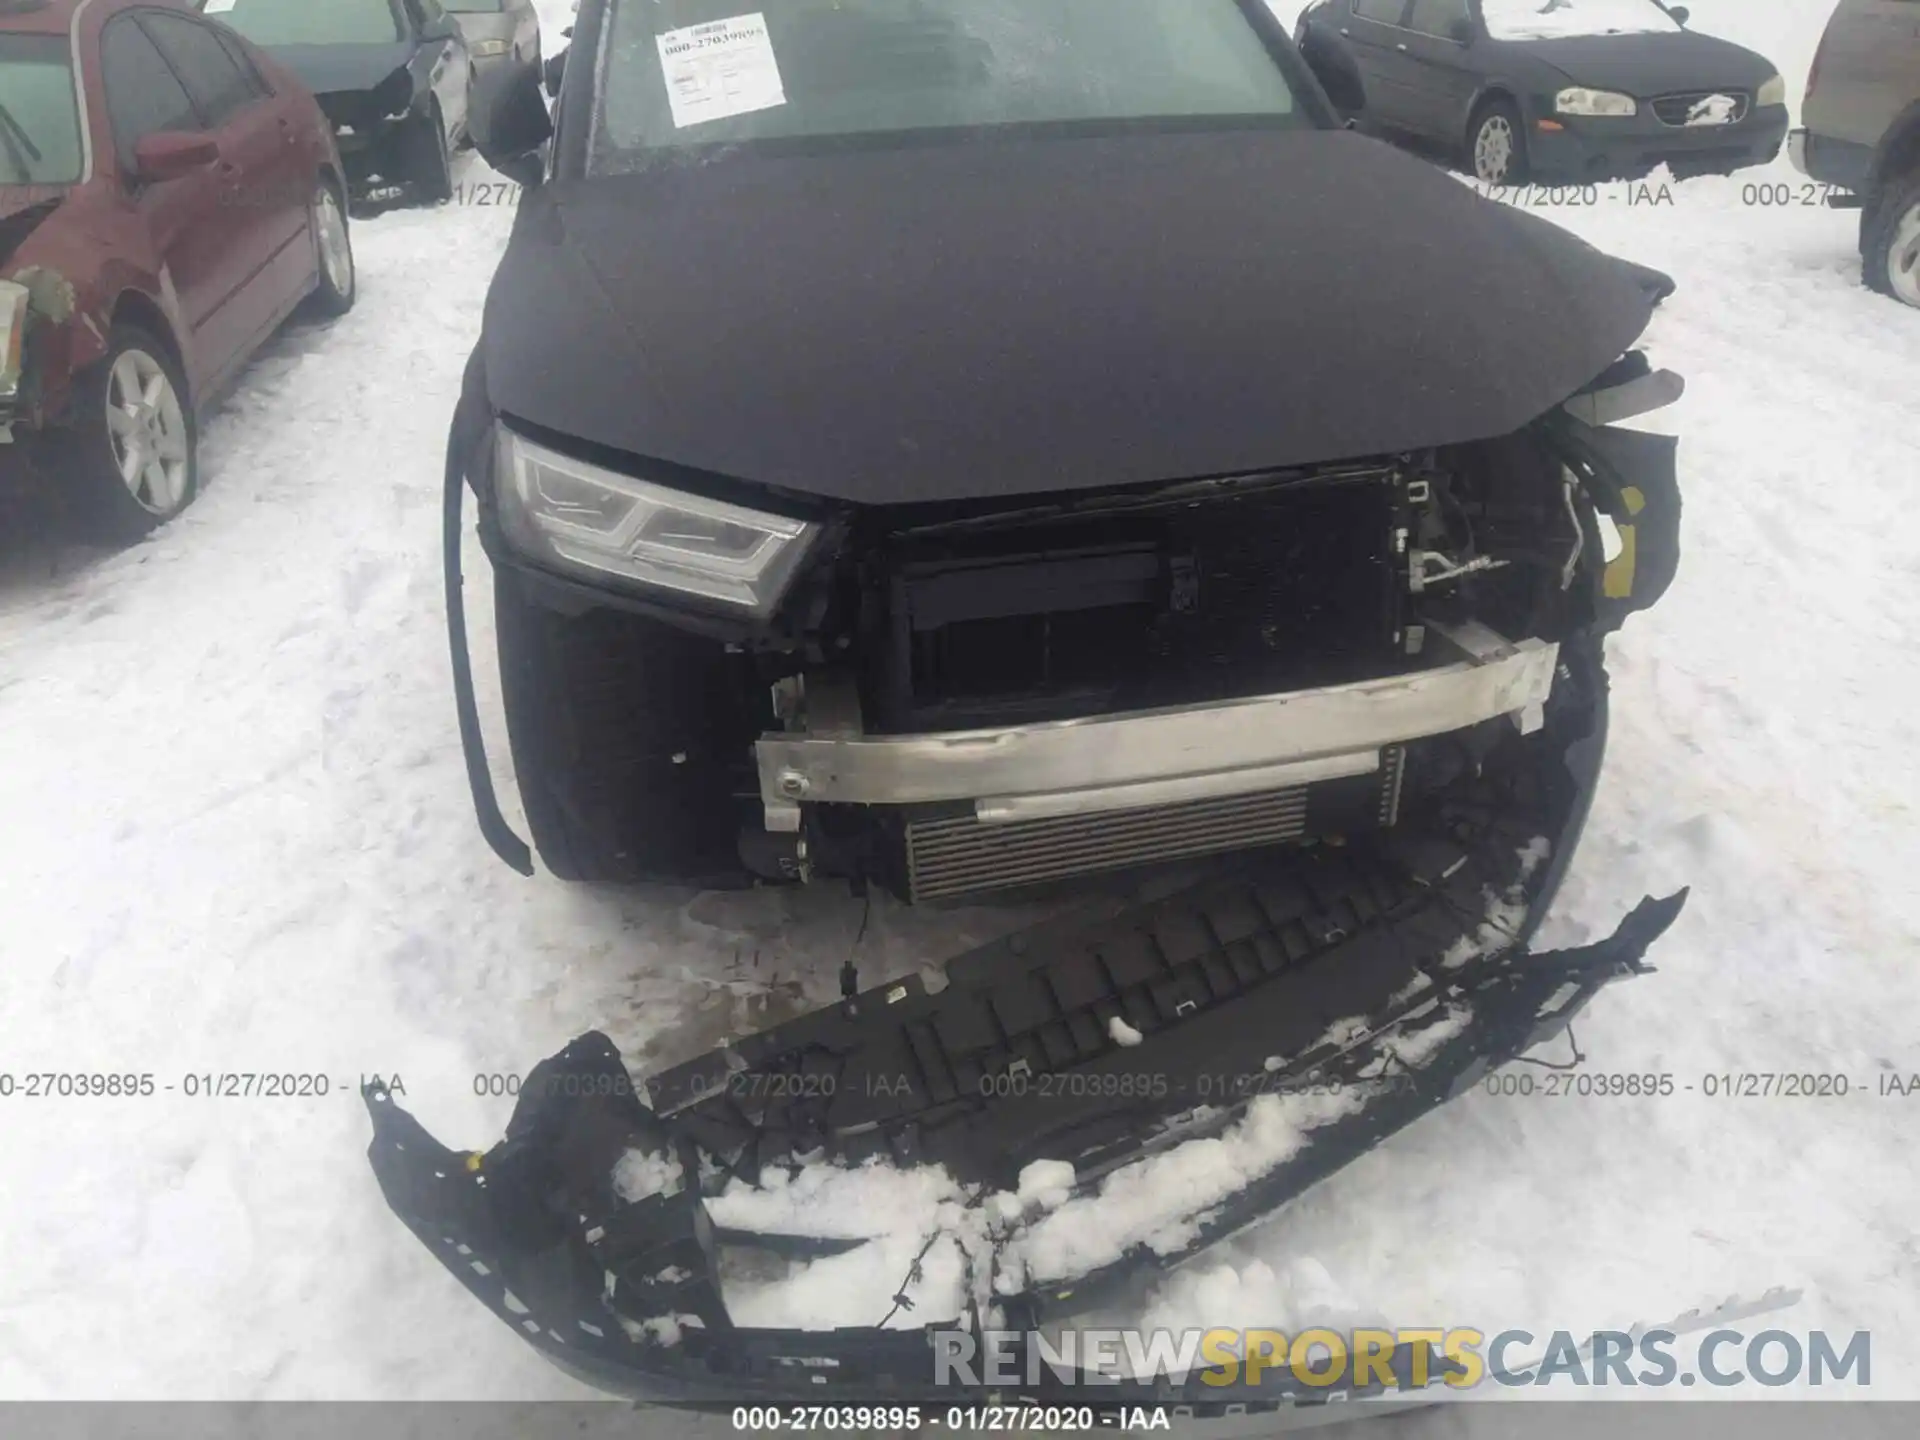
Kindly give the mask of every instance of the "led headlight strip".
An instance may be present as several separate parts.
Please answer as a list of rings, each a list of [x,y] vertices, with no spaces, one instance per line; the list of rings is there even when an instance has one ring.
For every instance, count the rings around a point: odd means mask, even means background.
[[[548,449],[502,425],[496,429],[498,511],[505,536],[520,552],[557,570],[614,579],[720,604],[764,618],[774,611],[820,530],[817,524],[717,501],[619,473]]]

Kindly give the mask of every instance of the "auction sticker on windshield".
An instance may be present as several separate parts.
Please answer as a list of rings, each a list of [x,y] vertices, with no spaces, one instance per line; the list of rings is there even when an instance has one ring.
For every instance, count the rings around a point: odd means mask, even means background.
[[[676,128],[785,105],[784,86],[763,15],[756,13],[664,32],[657,39]]]

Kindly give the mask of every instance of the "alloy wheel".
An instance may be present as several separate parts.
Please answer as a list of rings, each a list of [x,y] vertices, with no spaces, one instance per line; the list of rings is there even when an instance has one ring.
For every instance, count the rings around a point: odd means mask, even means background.
[[[187,420],[172,383],[160,362],[142,350],[128,348],[114,361],[108,380],[106,399],[108,436],[116,469],[134,500],[153,515],[167,516],[179,509],[186,497],[190,463]]]
[[[354,282],[354,263],[346,221],[337,198],[329,185],[321,184],[315,200],[317,227],[320,255],[327,281],[338,295],[347,296],[352,293]]]
[[[1492,185],[1504,183],[1512,167],[1516,139],[1506,115],[1494,114],[1484,120],[1476,135],[1474,150],[1474,166],[1476,177]]]

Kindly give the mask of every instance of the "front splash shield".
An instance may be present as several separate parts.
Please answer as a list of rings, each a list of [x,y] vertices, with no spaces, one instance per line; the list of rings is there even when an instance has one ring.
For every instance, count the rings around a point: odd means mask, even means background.
[[[614,1395],[693,1406],[786,1400],[945,1405],[992,1398],[1081,1407],[1171,1406],[1196,1417],[1394,1395],[1444,1380],[1449,1362],[1406,1345],[1391,1358],[1395,1382],[1329,1394],[1272,1369],[1253,1385],[1161,1376],[1120,1383],[1052,1364],[1010,1388],[959,1380],[935,1358],[956,1332],[1030,1335],[1148,1267],[1172,1265],[1272,1211],[1563,1028],[1610,981],[1645,972],[1644,954],[1680,913],[1686,894],[1643,902],[1601,943],[1529,955],[1528,940],[1559,876],[1536,849],[1492,843],[1452,850],[1440,845],[1241,856],[1198,882],[1150,900],[1099,905],[1000,940],[951,962],[939,992],[912,980],[887,985],[649,1078],[644,1101],[611,1041],[596,1031],[577,1040],[528,1075],[505,1139],[481,1155],[439,1144],[376,1083],[364,1092],[375,1130],[369,1157],[390,1207],[472,1293],[558,1366]],[[1175,1232],[1056,1274],[1027,1221],[976,1230],[971,1300],[956,1319],[885,1328],[796,1331],[735,1326],[721,1292],[719,1253],[736,1245],[823,1255],[860,1243],[732,1232],[713,1221],[706,1198],[728,1183],[756,1184],[762,1167],[807,1164],[941,1165],[976,1203],[1008,1195],[1032,1160],[1069,1160],[1076,1169],[1072,1203],[1181,1144],[1245,1125],[1257,1109],[1311,1100],[1302,1143],[1230,1193],[1200,1195]],[[615,1166],[638,1150],[679,1179],[635,1202],[616,1195]]]

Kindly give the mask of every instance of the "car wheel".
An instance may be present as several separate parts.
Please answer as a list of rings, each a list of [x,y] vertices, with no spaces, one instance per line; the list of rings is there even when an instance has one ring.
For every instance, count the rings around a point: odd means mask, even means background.
[[[1884,185],[1866,224],[1864,236],[1864,279],[1869,288],[1920,309],[1920,171]]]
[[[1477,111],[1470,127],[1468,147],[1469,168],[1476,179],[1486,184],[1500,186],[1524,183],[1527,171],[1524,125],[1518,110],[1509,100],[1493,100]]]
[[[535,848],[548,871],[565,881],[628,883],[647,880],[728,889],[752,883],[737,855],[742,812],[732,799],[735,779],[718,759],[729,746],[713,738],[737,729],[725,721],[727,687],[715,683],[725,658],[722,647],[645,619],[602,610],[575,618],[534,601],[514,571],[495,568],[495,613],[502,691],[515,774]]]
[[[410,148],[408,175],[421,199],[435,206],[451,200],[454,192],[452,174],[453,156],[439,107],[436,103],[427,115],[416,121],[409,138]]]
[[[62,460],[74,483],[86,526],[103,542],[128,545],[180,514],[198,491],[197,429],[180,365],[166,345],[141,327],[116,324],[110,331],[107,355],[83,374],[74,394],[79,419],[66,438]]]
[[[318,259],[318,280],[311,302],[314,311],[323,317],[336,318],[353,309],[357,291],[357,276],[345,203],[332,182],[322,177],[317,183],[310,207],[310,217]]]

